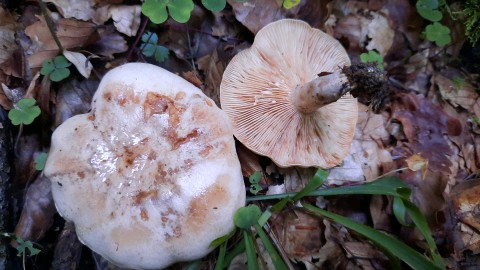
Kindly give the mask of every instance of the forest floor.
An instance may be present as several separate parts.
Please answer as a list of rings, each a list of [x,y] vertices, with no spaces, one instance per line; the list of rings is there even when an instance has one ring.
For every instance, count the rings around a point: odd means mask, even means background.
[[[412,189],[411,199],[425,215],[440,253],[449,269],[480,269],[480,259],[474,255],[480,252],[480,181],[478,177],[480,165],[480,101],[479,97],[480,51],[466,36],[464,24],[443,6],[442,29],[433,33],[440,38],[433,42],[426,39],[429,21],[421,17],[413,1],[405,0],[334,1],[320,0],[303,1],[291,9],[282,8],[281,1],[271,0],[238,2],[229,0],[225,9],[214,14],[197,1],[188,23],[178,23],[171,18],[158,25],[152,23],[140,12],[141,1],[111,0],[79,1],[57,0],[46,4],[56,29],[58,41],[74,60],[66,79],[56,83],[39,73],[43,63],[60,53],[37,1],[0,1],[0,100],[4,151],[12,153],[2,166],[12,165],[9,184],[0,188],[5,197],[0,196],[1,208],[8,208],[0,228],[26,241],[42,251],[38,254],[27,258],[17,257],[7,238],[1,244],[9,246],[7,265],[13,269],[23,269],[23,259],[28,269],[111,269],[111,265],[78,242],[72,224],[66,224],[56,212],[48,181],[37,167],[49,149],[52,130],[73,115],[89,112],[92,97],[101,78],[108,70],[127,62],[143,62],[155,64],[181,76],[200,88],[220,106],[219,90],[223,72],[231,59],[239,52],[250,47],[257,32],[268,23],[287,17],[302,20],[336,38],[347,51],[352,63],[359,63],[361,54],[375,51],[372,60],[383,61],[389,92],[380,109],[374,112],[369,106],[360,105],[356,133],[348,156],[342,165],[331,170],[326,186],[348,186],[370,181],[384,175],[397,176]],[[275,218],[272,224],[281,248],[295,269],[389,269],[386,258],[371,242],[335,223],[291,209]],[[425,239],[415,228],[403,226],[395,219],[392,209],[392,198],[386,196],[344,195],[317,200],[317,205],[379,230],[395,235],[404,242],[420,251],[426,249]],[[257,171],[261,172],[261,193],[278,191],[289,192],[301,190],[316,172],[315,168],[280,168],[268,158],[257,155],[239,143],[237,149],[248,191],[248,178]],[[42,114],[30,125],[12,126],[6,114],[23,98],[35,98]],[[145,34],[168,50],[148,58],[141,50]],[[203,260],[203,267],[208,269],[214,254]],[[453,11],[459,5],[454,3],[448,9]],[[446,34],[451,40],[443,44]]]

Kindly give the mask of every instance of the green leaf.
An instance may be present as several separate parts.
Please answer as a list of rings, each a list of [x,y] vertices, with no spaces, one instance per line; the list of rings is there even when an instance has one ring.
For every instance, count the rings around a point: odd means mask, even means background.
[[[40,74],[43,75],[47,75],[51,73],[55,68],[55,65],[51,59],[47,60],[45,60],[42,64],[42,69],[41,67]]]
[[[72,64],[62,55],[58,56],[57,56],[52,60],[45,60],[42,64],[42,68],[40,72],[42,75],[49,76],[50,80],[55,81],[53,82],[58,82],[66,78],[70,75],[70,70],[67,68]]]
[[[254,172],[251,176],[250,174],[249,181],[252,184],[258,184],[261,179],[262,175],[263,174],[259,171]]]
[[[250,186],[250,190],[249,188],[250,193],[251,193],[255,195],[262,190],[264,189],[258,184],[251,184]]]
[[[416,4],[416,8],[419,14],[424,18],[433,22],[441,20],[443,16],[441,12],[437,10],[439,6],[439,4],[438,0],[418,0]]]
[[[155,46],[158,42],[158,37],[156,33],[150,32],[145,32],[142,36],[142,41],[145,43],[154,44]]]
[[[218,12],[224,9],[226,5],[226,0],[202,0],[202,5],[203,3],[204,7],[213,12]]]
[[[234,228],[231,232],[218,238],[217,238],[211,242],[209,246],[212,247],[216,247],[220,245],[225,242],[235,234],[236,230],[236,228]]]
[[[58,56],[54,58],[54,64],[56,69],[60,69],[69,67],[72,64],[63,56]]]
[[[374,50],[370,50],[372,51],[368,51],[368,53],[363,53],[360,55],[360,59],[362,63],[372,62],[376,62],[379,69],[383,70],[384,68],[384,64],[383,66],[384,61],[383,57],[376,51]]]
[[[161,45],[157,45],[155,52],[154,57],[158,62],[162,62],[166,60],[168,58],[169,54],[169,49],[164,46]]]
[[[387,234],[382,233],[372,228],[347,218],[321,209],[308,204],[304,204],[303,207],[312,214],[319,216],[323,216],[348,228],[362,235],[370,240],[383,249],[387,250],[399,258],[414,269],[441,269],[441,268],[406,244]]]
[[[289,198],[285,198],[283,199],[279,202],[272,206],[271,211],[274,212],[278,212],[284,209],[285,205],[290,201],[297,201],[316,190],[319,187],[324,183],[328,176],[328,172],[324,170],[320,169],[319,168],[313,177],[310,181],[300,192],[296,193],[295,194],[291,199]]]
[[[257,259],[254,242],[253,243],[253,238],[250,232],[244,229],[243,233],[245,245],[245,249],[247,257],[247,264],[248,270],[258,270],[258,264]]]
[[[278,270],[287,270],[288,268],[276,249],[271,242],[269,238],[263,229],[259,224],[255,224],[256,231],[262,241],[263,244],[265,248],[269,254],[275,269]]]
[[[46,153],[42,153],[38,155],[37,155],[34,160],[35,162],[35,169],[40,171],[44,169],[46,162],[48,154]]]
[[[70,70],[67,68],[56,68],[50,75],[50,80],[55,81],[53,82],[58,82],[66,78],[70,75]]]
[[[239,208],[234,215],[234,224],[239,228],[244,229],[248,229],[252,226],[257,223],[258,220],[262,213],[261,212],[260,208],[256,205],[252,204],[247,206]]]
[[[162,62],[166,60],[169,56],[169,52],[168,48],[165,47],[157,44],[158,40],[158,37],[156,33],[148,32],[147,32],[142,35],[142,40],[144,43],[140,46],[142,54],[143,54],[148,57],[154,56],[154,57],[158,62]]]
[[[142,52],[145,56],[150,57],[154,55],[156,51],[157,45],[152,44],[148,43],[146,45],[145,43],[142,49]]]
[[[167,8],[166,8],[169,1],[170,0],[145,0],[145,1],[142,5],[141,9],[143,14],[149,18],[153,23],[158,24],[165,22],[168,18]]]
[[[28,256],[33,256],[39,254],[41,251],[38,249],[33,247],[33,243],[30,241],[24,241],[22,238],[16,237],[13,238],[18,242],[16,243],[20,244],[16,247],[18,254],[16,255],[20,256],[23,254],[27,255]],[[27,253],[28,250],[28,255]]]
[[[225,261],[225,257],[227,246],[227,242],[224,243],[224,244],[220,246],[219,255],[218,253],[217,261],[216,261],[214,270],[221,270],[223,269],[223,265]]]
[[[233,259],[237,256],[245,251],[245,241],[241,241],[232,248],[234,249],[230,249],[225,256],[225,257],[222,269],[223,268],[224,269],[228,267]]]
[[[434,22],[426,27],[426,36],[427,40],[431,41],[436,43],[437,46],[441,47],[450,43],[451,42],[450,29],[442,24],[438,22]]]
[[[170,16],[176,21],[180,23],[185,23],[190,19],[190,15],[194,8],[194,4],[192,0],[170,0],[170,1],[167,6]]]
[[[404,226],[409,226],[406,221],[406,211],[405,206],[402,199],[399,197],[394,197],[392,209],[395,216],[399,222],[401,224]]]
[[[18,125],[23,124],[27,125],[32,123],[36,117],[40,115],[41,111],[39,107],[35,105],[36,101],[32,98],[25,98],[27,99],[22,99],[16,104],[15,104],[13,109],[9,111],[8,116],[11,121],[13,125]]]
[[[286,9],[290,9],[298,5],[299,3],[300,5],[301,0],[284,0],[283,3],[283,7]]]

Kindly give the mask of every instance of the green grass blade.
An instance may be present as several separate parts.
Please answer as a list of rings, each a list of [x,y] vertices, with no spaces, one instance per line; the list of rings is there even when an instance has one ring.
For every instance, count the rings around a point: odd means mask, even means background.
[[[253,242],[253,238],[251,234],[247,231],[243,229],[243,233],[245,244],[245,246],[247,258],[247,264],[248,270],[258,270],[258,263],[256,253],[255,246]]]
[[[319,190],[316,190],[302,196],[324,196],[343,195],[352,194],[375,195],[388,195],[400,197],[408,200],[410,193],[407,185],[397,177],[384,177],[375,181],[358,185],[352,186],[328,188]],[[253,197],[248,197],[247,202],[263,200],[293,198],[298,193],[291,192],[289,193],[270,195],[260,195]]]
[[[241,241],[239,242],[234,247],[234,248],[229,251],[225,256],[225,257],[222,269],[223,268],[224,269],[228,267],[231,263],[234,258],[245,251],[245,241]]]
[[[263,244],[265,248],[269,254],[271,258],[276,270],[288,270],[287,266],[280,255],[279,254],[276,249],[271,242],[269,238],[263,229],[259,224],[255,224],[255,226],[257,233],[262,241]]]
[[[219,252],[216,263],[214,270],[222,270],[223,268],[227,246],[227,242],[225,241],[220,247]]]
[[[442,269],[427,258],[404,243],[396,239],[389,235],[380,232],[372,228],[339,215],[327,211],[313,206],[309,204],[304,204],[303,207],[309,212],[316,215],[326,217],[362,235],[370,240],[383,249],[388,251],[396,256],[414,269]]]
[[[313,192],[325,182],[328,176],[328,172],[324,170],[318,169],[314,176],[313,177],[305,187],[292,198],[293,201],[297,201]]]
[[[415,204],[407,200],[403,201],[405,208],[406,212],[407,212],[415,225],[424,237],[429,247],[430,255],[432,256],[433,260],[438,267],[445,269],[445,263],[443,259],[440,255],[434,240],[426,219],[422,212],[418,208]]]
[[[286,197],[284,198],[279,202],[272,206],[271,211],[274,212],[278,212],[284,209],[285,205],[290,201],[297,201],[313,192],[314,191],[324,183],[328,176],[328,172],[324,170],[320,169],[318,169],[314,176],[312,178],[306,186],[300,191],[296,193],[293,193],[293,197]]]

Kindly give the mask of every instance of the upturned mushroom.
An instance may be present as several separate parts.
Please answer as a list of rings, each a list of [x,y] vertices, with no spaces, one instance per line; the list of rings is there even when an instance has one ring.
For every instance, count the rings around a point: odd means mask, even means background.
[[[358,115],[357,100],[347,92],[352,89],[349,80],[342,71],[343,67],[350,65],[350,60],[345,50],[338,41],[321,31],[310,27],[307,23],[298,20],[284,19],[269,24],[257,33],[252,47],[237,54],[228,65],[224,73],[220,89],[221,106],[230,118],[236,138],[247,147],[258,154],[270,157],[276,164],[282,167],[292,166],[329,168],[339,164],[349,152]]]
[[[153,65],[136,63],[123,65],[108,72],[103,78],[93,98],[91,113],[71,117],[55,130],[50,151],[44,172],[51,181],[54,201],[60,215],[74,223],[79,239],[90,248],[118,266],[133,269],[160,269],[176,262],[198,259],[211,251],[210,243],[215,239],[230,232],[234,228],[233,215],[245,202],[245,191],[239,162],[236,153],[231,125],[226,115],[200,90],[176,75]]]

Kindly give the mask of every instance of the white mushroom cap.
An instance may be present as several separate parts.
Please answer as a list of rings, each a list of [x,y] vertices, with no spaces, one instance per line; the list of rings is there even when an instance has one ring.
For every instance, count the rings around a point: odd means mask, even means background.
[[[59,213],[67,220],[74,222],[79,239],[93,250],[121,267],[139,269],[157,269],[166,267],[174,262],[192,260],[202,257],[211,251],[210,242],[234,229],[233,219],[234,211],[245,204],[245,191],[239,162],[236,154],[231,125],[226,115],[207,97],[198,89],[178,76],[153,65],[136,63],[123,65],[108,72],[104,77],[93,99],[92,112],[72,117],[57,128],[52,137],[52,145],[44,172],[51,181],[54,200]]]
[[[350,60],[345,50],[337,40],[299,20],[286,19],[271,23],[257,33],[252,47],[239,53],[231,60],[224,73],[220,89],[221,107],[230,117],[234,130],[234,135],[247,147],[258,154],[270,157],[280,167],[296,166],[329,168],[339,164],[348,153],[353,137],[358,114],[357,101],[349,94],[344,95],[337,101],[329,104],[331,97],[340,96],[337,91],[347,81],[336,75],[342,67],[350,65]],[[323,77],[317,74],[334,73]],[[329,89],[330,93],[321,93],[325,89]],[[322,100],[329,99],[328,103]],[[297,92],[301,88],[303,92]]]

